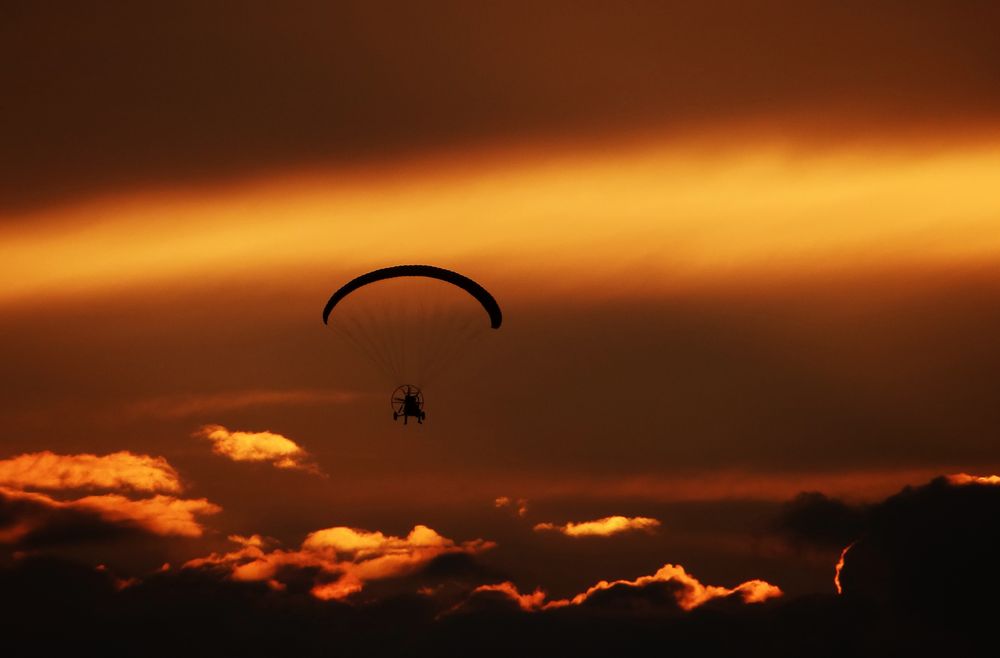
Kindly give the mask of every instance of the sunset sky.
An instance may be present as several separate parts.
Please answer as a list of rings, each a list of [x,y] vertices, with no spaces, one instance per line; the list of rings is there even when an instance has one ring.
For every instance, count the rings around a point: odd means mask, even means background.
[[[0,12],[0,566],[13,574],[29,559],[54,558],[112,579],[117,589],[148,595],[193,572],[289,598],[301,585],[317,605],[369,606],[406,593],[438,601],[435,616],[474,614],[488,598],[539,618],[606,604],[612,592],[665,590],[681,614],[722,599],[750,608],[874,587],[871,565],[886,557],[882,521],[960,501],[996,516],[1000,399],[1000,5],[990,2],[506,2],[502,3],[260,2],[238,3],[7,3]],[[482,337],[424,391],[429,419],[422,425],[392,423],[387,397],[395,385],[323,325],[319,314],[333,290],[364,271],[402,263],[427,263],[463,272],[489,289],[505,312],[503,327]],[[461,574],[434,581],[432,566],[464,560]],[[835,509],[837,532],[816,532]]]

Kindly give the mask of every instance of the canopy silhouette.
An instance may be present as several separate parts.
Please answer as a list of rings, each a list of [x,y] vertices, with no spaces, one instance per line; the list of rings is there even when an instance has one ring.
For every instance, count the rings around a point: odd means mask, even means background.
[[[328,301],[323,311],[323,322],[328,325],[330,314],[339,302],[356,290],[366,285],[379,281],[400,277],[424,277],[436,279],[452,284],[466,291],[481,304],[489,317],[491,328],[498,329],[502,321],[502,312],[494,297],[482,286],[468,277],[453,271],[429,265],[398,265],[375,270],[359,276],[344,285],[334,293]]]

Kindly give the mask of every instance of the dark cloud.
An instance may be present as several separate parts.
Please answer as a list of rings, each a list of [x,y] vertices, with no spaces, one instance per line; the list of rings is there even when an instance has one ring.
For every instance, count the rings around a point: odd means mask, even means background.
[[[845,595],[869,597],[897,608],[974,623],[997,610],[996,592],[1000,591],[1000,570],[996,558],[1000,549],[1000,486],[976,484],[953,485],[943,477],[924,486],[906,489],[873,508],[863,532],[846,554],[840,579]]]
[[[987,650],[996,607],[990,595],[1000,583],[995,557],[1000,546],[1000,486],[937,479],[861,509],[818,494],[803,495],[786,505],[782,519],[801,541],[826,546],[835,538],[816,527],[825,519],[843,533],[858,526],[862,534],[847,555],[842,577],[844,594],[778,598],[750,605],[734,591],[685,611],[679,603],[690,584],[682,579],[640,579],[596,588],[577,604],[546,609],[518,607],[513,586],[476,591],[477,585],[503,576],[471,555],[441,555],[418,570],[366,590],[367,596],[347,602],[319,600],[309,592],[316,574],[283,574],[284,589],[261,582],[236,582],[217,569],[175,569],[146,575],[126,583],[109,570],[43,557],[20,558],[0,568],[0,618],[4,626],[4,647],[14,655],[43,656],[59,650],[100,648],[103,656],[131,655],[172,656],[184,650],[200,655],[388,655],[491,656],[565,654],[585,656],[632,655],[660,645],[682,654],[760,656],[827,656],[944,655]],[[8,506],[0,509],[5,524],[19,515]]]
[[[98,543],[114,543],[139,537],[145,533],[143,529],[135,525],[120,522],[116,523],[107,521],[94,514],[88,514],[67,510],[57,510],[38,527],[28,532],[13,545],[17,548],[27,550]]]
[[[641,655],[653,647],[667,647],[679,653],[705,655],[778,656],[821,656],[948,655],[937,652],[983,649],[976,636],[951,637],[942,627],[905,626],[887,610],[847,597],[811,597],[772,605],[734,606],[725,601],[687,613],[634,614],[635,598],[605,606],[576,606],[543,613],[523,613],[497,600],[441,617],[434,599],[423,596],[399,596],[363,606],[319,601],[300,592],[276,592],[262,584],[229,582],[207,572],[162,573],[120,590],[111,575],[70,563],[35,559],[0,570],[5,651],[17,656],[44,656],[60,651],[98,649],[106,656],[134,655],[138,649],[147,656],[205,655],[355,655],[378,656],[425,655],[447,656],[574,655],[584,656]],[[656,607],[662,597],[647,591],[638,593]]]
[[[684,585],[674,580],[667,580],[638,586],[625,583],[617,583],[606,589],[599,590],[590,595],[580,605],[587,608],[630,614],[646,614],[650,613],[667,614],[682,614],[683,610],[678,602],[678,597],[684,589]]]
[[[507,2],[490,6],[454,1],[429,4],[303,1],[278,5],[257,0],[238,5],[196,2],[117,3],[96,8],[73,3],[7,2],[0,21],[0,78],[3,82],[0,207],[11,209],[128,186],[188,183],[311,164],[338,162],[512,138],[558,138],[657,128],[681,131],[696,126],[762,119],[788,128],[801,118],[814,121],[813,136],[842,136],[845,130],[876,136],[912,125],[995,123],[1000,107],[996,81],[1000,51],[995,35],[1000,11],[992,2],[839,2],[777,0],[749,5],[733,0],[700,3],[640,1],[610,5],[598,2]]]
[[[438,556],[432,560],[412,577],[419,583],[426,585],[438,584],[444,581],[471,584],[477,584],[492,579],[503,578],[503,574],[495,569],[484,566],[473,556],[463,553],[452,553]]]
[[[137,538],[149,532],[137,524],[126,521],[114,521],[103,518],[98,512],[71,508],[56,508],[41,502],[10,497],[0,490],[0,543],[12,550],[47,549],[92,544],[109,544]]]
[[[367,585],[362,599],[370,603],[396,598],[411,596],[415,593],[425,598],[429,605],[440,611],[447,610],[464,603],[473,589],[484,582],[496,582],[507,579],[509,575],[493,566],[486,565],[477,557],[461,553],[439,555],[414,573],[395,578],[377,581]]]
[[[90,565],[106,565],[110,569],[121,574],[119,584],[127,582],[131,576],[150,572],[192,550],[192,536],[165,536],[157,526],[159,516],[176,518],[178,511],[183,517],[184,511],[166,506],[151,505],[135,516],[125,513],[113,514],[108,511],[119,506],[142,505],[143,501],[130,501],[123,499],[110,499],[107,506],[92,507],[83,503],[89,499],[60,501],[44,496],[0,490],[0,564],[7,564],[25,555],[69,559]]]
[[[862,506],[854,506],[837,499],[828,497],[818,492],[803,492],[784,506],[775,525],[776,529],[796,544],[809,544],[825,548],[842,548],[861,535],[866,521],[866,508]]]
[[[637,651],[644,647],[667,645],[678,651],[756,656],[831,656],[938,655],[942,652],[983,650],[989,641],[989,621],[996,611],[989,595],[1000,583],[995,557],[1000,544],[1000,486],[939,479],[866,506],[853,506],[817,493],[800,496],[782,509],[784,528],[802,542],[829,547],[840,532],[860,531],[842,571],[843,595],[779,598],[749,605],[736,593],[719,596],[686,611],[677,602],[688,586],[681,580],[635,580],[593,589],[578,605],[528,611],[502,590],[473,592],[480,584],[498,582],[505,574],[467,554],[440,555],[416,571],[367,586],[365,594],[349,603],[319,600],[309,592],[319,574],[304,569],[279,575],[285,588],[274,588],[263,582],[235,582],[221,569],[175,569],[124,580],[112,571],[37,556],[9,561],[0,570],[5,645],[16,655],[49,655],[58,648],[100,647],[105,655],[129,655],[142,646],[146,655],[174,655],[184,646],[196,646],[206,654],[272,655],[288,651],[305,656],[356,652],[366,655],[467,655],[472,646],[479,655],[541,654],[568,650],[585,657]],[[0,507],[3,530],[27,515],[22,501]],[[40,644],[37,639],[54,626],[62,632]],[[58,550],[67,537],[44,546]],[[86,533],[79,533],[78,541],[92,541]],[[485,636],[491,640],[484,645],[472,644]]]
[[[981,634],[983,620],[996,612],[995,594],[1000,586],[1000,570],[995,557],[1000,549],[1000,485],[962,482],[950,477],[940,477],[923,486],[908,487],[879,503],[853,506],[818,494],[803,494],[785,507],[777,526],[795,541],[827,548],[839,542],[844,551],[838,578],[844,597],[859,599],[885,608],[899,619],[919,618],[962,633]]]

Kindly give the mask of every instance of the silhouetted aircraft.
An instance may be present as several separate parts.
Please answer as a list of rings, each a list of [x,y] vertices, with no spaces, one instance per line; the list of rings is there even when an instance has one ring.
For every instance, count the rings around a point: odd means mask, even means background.
[[[422,393],[418,387],[408,384],[399,386],[392,394],[393,418],[394,421],[401,417],[404,419],[404,425],[407,424],[409,416],[417,419],[418,423],[422,424],[426,416],[423,407],[424,402]]]

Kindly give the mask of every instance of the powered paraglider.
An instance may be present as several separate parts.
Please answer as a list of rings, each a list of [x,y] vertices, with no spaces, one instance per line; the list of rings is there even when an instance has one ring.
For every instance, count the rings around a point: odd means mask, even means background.
[[[494,297],[480,284],[457,272],[429,265],[399,265],[371,271],[350,280],[333,293],[323,310],[323,322],[377,367],[392,383],[411,382],[398,387],[392,396],[393,418],[424,420],[422,387],[436,378],[477,338],[490,329],[498,329],[502,322],[502,312]]]

